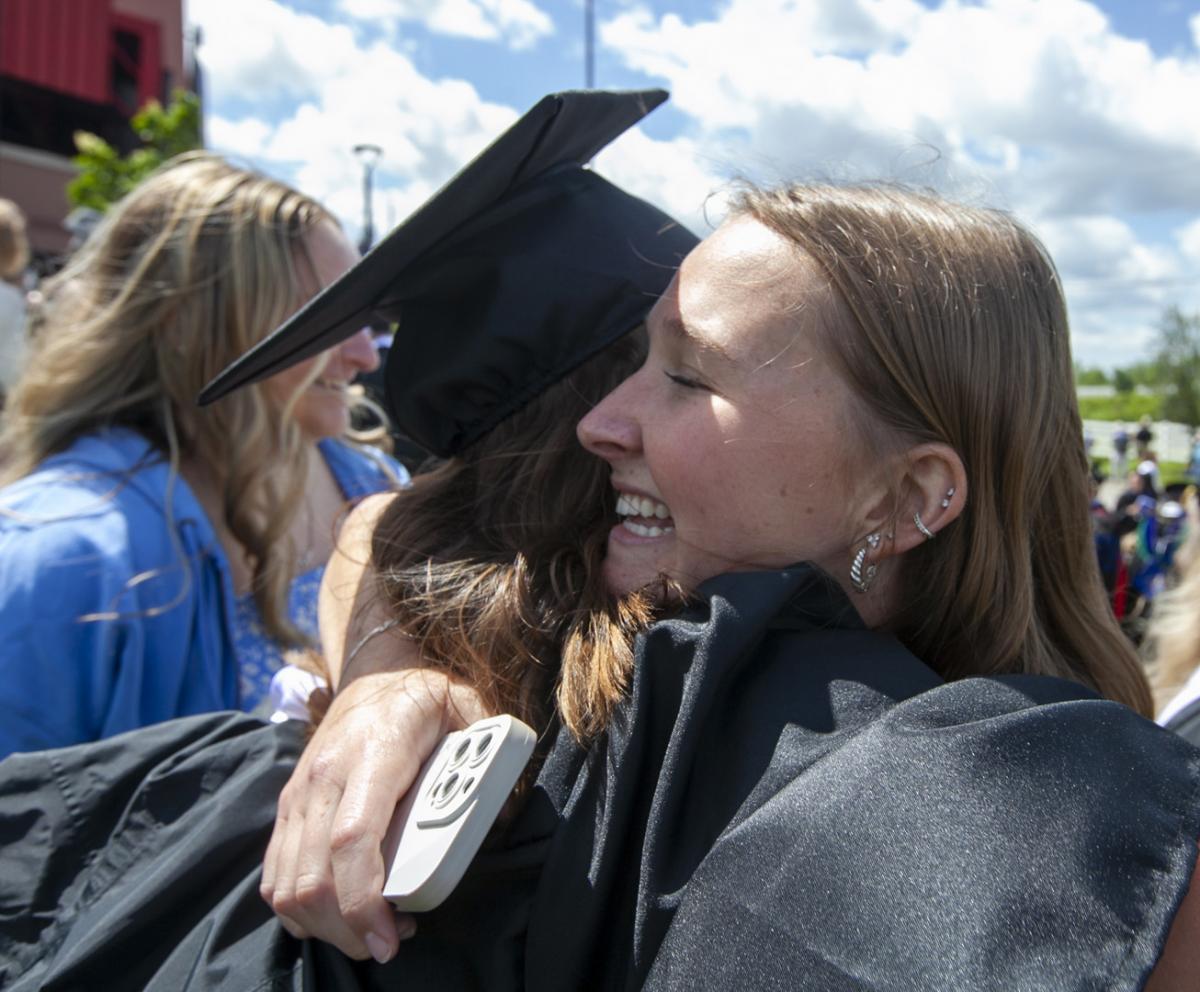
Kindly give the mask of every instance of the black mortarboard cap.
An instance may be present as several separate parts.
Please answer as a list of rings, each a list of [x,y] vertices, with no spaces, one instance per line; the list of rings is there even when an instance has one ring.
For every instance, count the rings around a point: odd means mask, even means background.
[[[357,264],[204,388],[199,401],[209,403],[239,386],[259,380],[336,344],[375,319],[399,323],[385,372],[388,408],[400,431],[437,455],[455,454],[577,366],[640,323],[697,239],[661,210],[625,192],[584,167],[592,156],[666,99],[664,90],[636,92],[572,91],[545,97]]]

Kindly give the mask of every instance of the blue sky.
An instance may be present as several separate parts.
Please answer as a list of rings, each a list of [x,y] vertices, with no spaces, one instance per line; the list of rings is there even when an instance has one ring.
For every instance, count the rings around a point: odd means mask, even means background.
[[[1011,209],[1042,235],[1058,262],[1069,295],[1077,360],[1109,367],[1142,359],[1165,306],[1200,307],[1200,0],[727,0],[717,2],[595,0],[597,85],[616,88],[665,87],[673,101],[598,157],[595,168],[704,233],[721,214],[721,193],[732,178],[887,178],[932,186],[952,196]],[[361,169],[351,150],[356,142],[373,142],[385,149],[377,172],[376,228],[397,223],[540,96],[583,84],[583,3],[575,0],[188,0],[188,18],[202,28],[208,139],[213,147],[299,185],[331,206],[356,238],[361,224]]]

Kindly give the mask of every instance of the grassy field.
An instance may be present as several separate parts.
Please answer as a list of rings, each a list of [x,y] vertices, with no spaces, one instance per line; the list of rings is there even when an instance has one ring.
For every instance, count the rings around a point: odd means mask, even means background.
[[[1148,415],[1157,420],[1159,416],[1161,402],[1159,397],[1141,395],[1134,393],[1118,394],[1106,397],[1079,397],[1078,402],[1082,419],[1135,422],[1144,415]]]
[[[1191,482],[1185,477],[1186,464],[1181,462],[1164,461],[1159,463],[1160,476],[1165,487],[1174,483]],[[1105,475],[1111,475],[1111,467],[1109,459],[1104,457],[1091,458],[1092,464],[1098,464]]]

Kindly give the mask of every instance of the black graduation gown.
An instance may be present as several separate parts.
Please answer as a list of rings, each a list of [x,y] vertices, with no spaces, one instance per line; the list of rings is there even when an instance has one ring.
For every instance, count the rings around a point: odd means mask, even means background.
[[[813,570],[800,568],[723,577],[706,584],[704,604],[685,617],[659,623],[640,640],[633,690],[603,741],[584,751],[561,732],[549,752],[530,801],[508,830],[493,836],[447,904],[420,918],[418,933],[387,967],[350,961],[328,946],[288,938],[257,897],[258,867],[273,819],[273,803],[302,744],[296,726],[264,726],[238,714],[217,714],[164,724],[97,744],[14,757],[0,765],[0,985],[14,989],[404,989],[781,988],[811,990],[1137,990],[1153,966],[1192,871],[1200,829],[1200,751],[1123,708],[1060,680],[1026,677],[966,680],[947,685],[890,637],[865,630],[840,591]]]

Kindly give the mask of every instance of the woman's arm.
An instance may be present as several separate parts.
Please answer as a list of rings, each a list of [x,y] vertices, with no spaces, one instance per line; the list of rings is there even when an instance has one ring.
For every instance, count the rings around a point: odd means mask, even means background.
[[[398,917],[381,895],[386,872],[380,849],[394,810],[443,735],[486,715],[472,689],[451,682],[442,672],[423,668],[410,640],[388,625],[389,613],[375,596],[369,544],[376,521],[393,496],[383,495],[364,500],[347,519],[325,574],[319,609],[322,646],[337,693],[280,797],[275,828],[266,854],[260,891],[292,935],[327,940],[355,959],[387,960],[415,927],[411,917]]]

